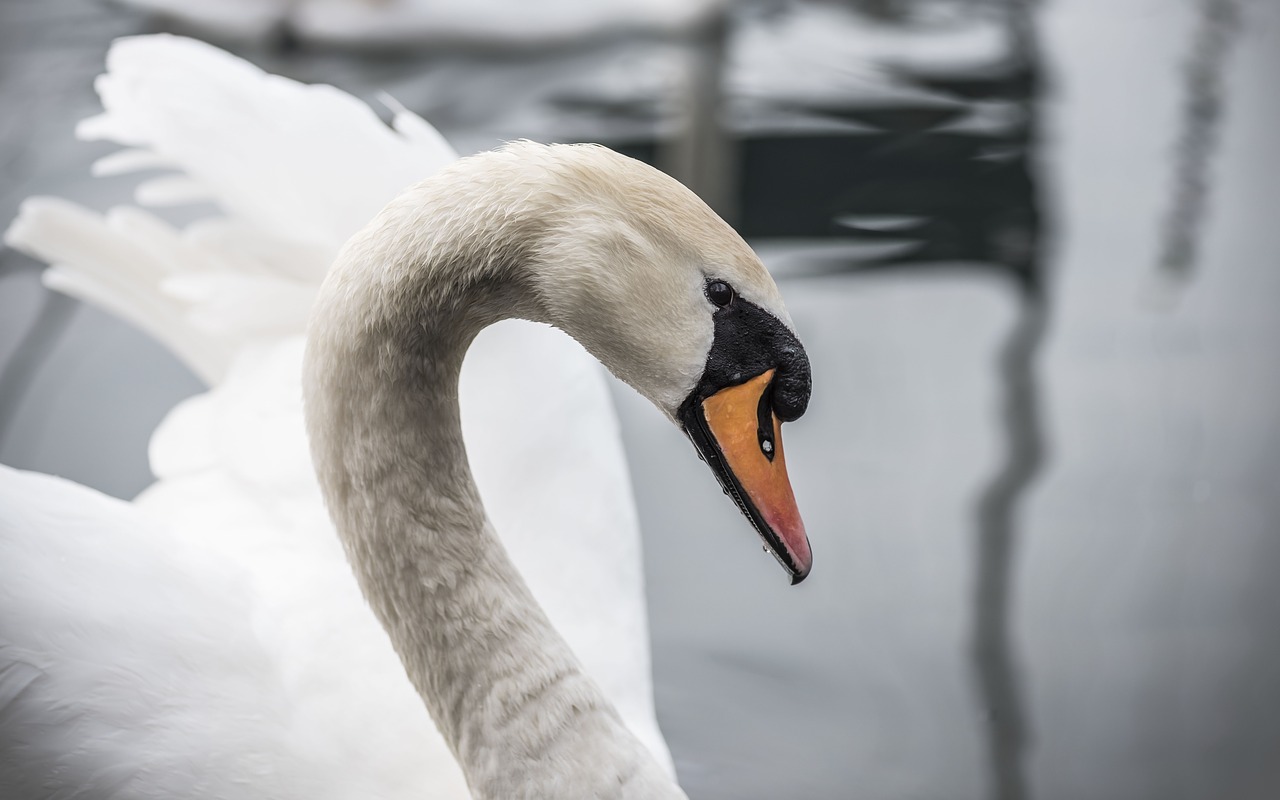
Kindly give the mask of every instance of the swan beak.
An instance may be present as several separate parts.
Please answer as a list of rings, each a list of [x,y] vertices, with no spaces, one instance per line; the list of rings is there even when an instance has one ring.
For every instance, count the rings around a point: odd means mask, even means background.
[[[733,498],[763,538],[767,548],[791,575],[793,586],[806,578],[812,566],[811,549],[787,473],[780,431],[781,423],[769,402],[771,382],[775,371],[771,369],[744,383],[722,389],[704,399],[689,431],[695,445],[716,474],[726,493]]]

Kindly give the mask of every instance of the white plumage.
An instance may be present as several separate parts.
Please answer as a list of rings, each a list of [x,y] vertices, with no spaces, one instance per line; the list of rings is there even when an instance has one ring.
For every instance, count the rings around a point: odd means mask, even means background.
[[[357,588],[322,506],[307,454],[300,407],[301,332],[317,287],[339,246],[407,183],[435,172],[456,156],[422,119],[400,109],[388,129],[369,108],[334,88],[280,79],[195,40],[158,36],[122,40],[113,47],[99,89],[106,113],[82,124],[81,136],[113,140],[131,148],[98,163],[104,173],[163,166],[174,172],[141,183],[137,198],[143,206],[211,199],[219,211],[181,230],[134,206],[99,215],[57,199],[30,200],[6,240],[51,263],[47,284],[113,311],[164,341],[212,386],[173,410],[151,441],[156,483],[130,506],[52,478],[3,471],[0,482],[0,778],[6,798],[84,797],[375,798],[467,796],[463,779]],[[600,368],[576,343],[544,326],[508,321],[483,332],[468,354],[461,389],[466,447],[489,515],[534,594],[632,729],[670,772],[670,760],[654,719],[637,523],[615,420]]]

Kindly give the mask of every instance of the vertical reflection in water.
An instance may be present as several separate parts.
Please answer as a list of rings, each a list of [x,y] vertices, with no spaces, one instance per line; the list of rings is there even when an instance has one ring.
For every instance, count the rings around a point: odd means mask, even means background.
[[[78,303],[69,297],[52,291],[42,290],[43,301],[34,321],[19,341],[8,361],[0,370],[0,446],[4,443],[17,410],[38,369],[57,342],[76,311]]]
[[[737,160],[737,151],[734,138],[725,127],[723,119],[723,81],[730,30],[730,20],[726,9],[711,15],[691,36],[691,45],[684,49],[685,65],[684,83],[679,92],[681,131],[667,142],[659,140],[656,158],[658,166],[695,192],[722,217],[733,225],[737,222],[736,187],[732,179]]]
[[[1208,165],[1219,139],[1219,130],[1225,104],[1224,65],[1240,25],[1241,9],[1239,0],[1201,0],[1201,14],[1197,25],[1189,63],[1185,70],[1186,92],[1181,133],[1175,149],[1175,175],[1172,190],[1172,205],[1165,220],[1159,263],[1160,270],[1175,281],[1184,282],[1190,277],[1195,261],[1198,235],[1208,194]]]
[[[1007,458],[977,502],[977,550],[971,656],[974,662],[981,712],[985,714],[990,762],[992,796],[1000,800],[1024,800],[1029,796],[1024,760],[1031,741],[1021,685],[1010,639],[1011,589],[1017,542],[1015,516],[1019,499],[1036,478],[1045,457],[1035,365],[1047,324],[1047,303],[1037,291],[1023,291],[1017,318],[998,356],[997,373],[1003,389],[1001,413]]]
[[[1018,532],[1015,519],[1019,502],[1040,471],[1045,455],[1036,366],[1048,319],[1043,236],[1037,236],[1020,271],[1018,314],[998,355],[996,375],[1002,389],[1000,414],[1006,459],[976,502],[976,558],[970,650],[975,675],[979,712],[984,715],[988,748],[990,794],[996,800],[1027,800],[1030,796],[1026,761],[1032,736],[1011,635],[1012,593]],[[1032,12],[1037,0],[1008,0],[1010,27],[1016,53],[1034,77],[1042,74]],[[1037,78],[1033,77],[1027,104],[1026,162],[1029,170],[1037,141]]]

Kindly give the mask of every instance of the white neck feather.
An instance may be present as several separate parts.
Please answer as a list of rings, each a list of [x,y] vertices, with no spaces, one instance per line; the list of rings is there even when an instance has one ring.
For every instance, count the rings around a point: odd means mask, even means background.
[[[319,478],[335,523],[365,594],[388,633],[410,677],[458,759],[476,798],[579,797],[681,798],[685,796],[626,727],[535,602],[487,520],[467,462],[459,419],[458,378],[464,353],[478,331],[503,317],[549,318],[537,296],[528,249],[538,238],[540,219],[527,194],[500,203],[464,188],[443,195],[422,185],[402,195],[346,247],[329,276],[313,314],[304,378],[309,432]]]

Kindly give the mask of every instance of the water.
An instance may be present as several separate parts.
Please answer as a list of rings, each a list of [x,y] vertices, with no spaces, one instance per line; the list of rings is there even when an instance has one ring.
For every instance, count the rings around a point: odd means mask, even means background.
[[[755,243],[778,278],[815,368],[811,411],[786,431],[790,470],[816,553],[813,576],[793,589],[672,427],[624,386],[617,393],[645,534],[659,715],[691,798],[1270,798],[1280,793],[1280,650],[1274,632],[1280,600],[1272,574],[1280,556],[1280,358],[1280,232],[1272,218],[1280,195],[1273,131],[1280,129],[1280,8],[1260,0],[1062,2],[1052,3],[878,3],[857,27],[834,27],[827,8],[797,14],[751,6],[692,45],[624,35],[556,50],[341,55],[257,47],[245,50],[269,68],[372,96],[381,87],[436,122],[463,151],[507,138],[598,139],[669,168],[700,190]],[[126,497],[146,484],[144,439],[165,409],[197,386],[165,353],[106,317],[42,294],[29,261],[0,254],[0,461],[57,472]],[[110,37],[154,23],[78,0],[21,1],[0,9],[0,103],[27,113],[4,115],[0,211],[36,191],[109,202],[121,186],[89,187],[85,169],[100,150],[71,142],[70,124],[93,109],[88,84]],[[910,10],[949,14],[953,21],[934,32]],[[676,138],[682,108],[698,110],[691,135]]]

